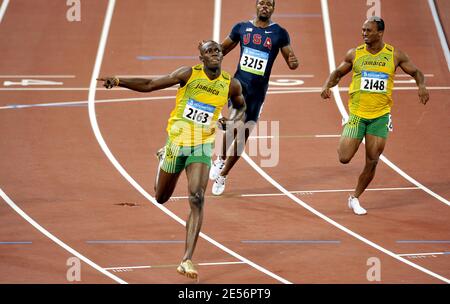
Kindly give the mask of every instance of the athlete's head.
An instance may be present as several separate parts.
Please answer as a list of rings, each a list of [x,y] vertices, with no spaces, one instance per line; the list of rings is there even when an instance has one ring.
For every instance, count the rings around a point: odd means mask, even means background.
[[[379,17],[373,16],[375,17],[371,17],[365,21],[362,27],[362,35],[365,43],[370,45],[381,40],[383,36],[385,27],[384,20]]]
[[[274,11],[275,5],[275,0],[257,0],[256,3],[256,14],[258,19],[265,22],[266,21],[270,20],[271,17]]]
[[[208,41],[203,41],[199,46],[200,55],[199,57],[205,66],[212,69],[220,67],[222,62],[223,57],[222,48],[220,44],[212,40],[206,40]]]

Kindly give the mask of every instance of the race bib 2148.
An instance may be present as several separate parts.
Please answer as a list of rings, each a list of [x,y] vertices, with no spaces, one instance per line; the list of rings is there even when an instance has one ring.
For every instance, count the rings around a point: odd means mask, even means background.
[[[376,93],[386,93],[387,91],[387,87],[389,75],[385,73],[380,72],[368,71],[362,71],[361,76],[361,83],[360,90],[362,91]]]

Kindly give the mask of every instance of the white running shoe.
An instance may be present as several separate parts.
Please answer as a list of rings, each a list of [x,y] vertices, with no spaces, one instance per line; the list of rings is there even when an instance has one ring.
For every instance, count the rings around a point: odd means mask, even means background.
[[[218,196],[222,195],[225,189],[225,182],[227,177],[219,175],[216,179],[212,187],[212,194]]]
[[[367,214],[367,211],[362,207],[360,205],[358,198],[352,197],[354,196],[349,196],[348,203],[348,207],[353,210],[353,212],[357,215],[363,215]]]
[[[216,157],[218,158],[214,161],[213,162],[211,168],[210,167],[209,178],[212,180],[216,180],[220,174],[223,169],[225,165],[225,160],[224,160],[219,157]]]
[[[156,156],[159,162],[160,162],[164,159],[165,155],[165,147],[160,148],[156,153]]]

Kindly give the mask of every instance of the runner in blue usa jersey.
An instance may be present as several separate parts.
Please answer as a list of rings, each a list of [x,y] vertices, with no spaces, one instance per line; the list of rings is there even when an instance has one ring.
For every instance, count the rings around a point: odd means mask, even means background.
[[[236,24],[227,38],[222,42],[222,51],[224,56],[240,44],[240,60],[234,77],[241,82],[243,93],[247,106],[245,118],[245,132],[243,138],[236,136],[237,132],[231,129],[227,130],[223,137],[222,153],[212,165],[210,172],[210,179],[215,180],[212,189],[213,195],[221,195],[225,189],[225,183],[228,173],[239,159],[251,132],[259,118],[264,101],[273,64],[280,50],[290,70],[298,68],[298,60],[290,45],[290,38],[288,32],[276,23],[272,22],[271,18],[275,7],[275,0],[256,0],[256,19]],[[229,150],[231,140],[235,138],[233,147]]]

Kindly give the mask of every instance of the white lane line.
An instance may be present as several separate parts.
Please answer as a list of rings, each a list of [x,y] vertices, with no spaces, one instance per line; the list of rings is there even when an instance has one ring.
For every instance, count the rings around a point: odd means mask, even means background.
[[[335,70],[336,67],[333,43],[331,29],[331,27],[328,9],[328,4],[327,0],[321,0],[323,14],[323,19],[325,30],[326,39],[326,43],[330,73]],[[446,199],[434,192],[429,189],[407,174],[384,156],[383,154],[379,158],[400,175],[413,184],[420,188],[427,193],[443,203],[450,206],[450,202]],[[346,122],[348,119],[348,113],[347,113],[341,98],[339,91],[338,86],[332,88],[335,101],[342,116]]]
[[[303,194],[324,193],[330,193],[351,192],[355,190],[356,189],[331,189],[329,190],[318,190],[292,191],[288,191],[292,194]],[[405,187],[403,188],[370,188],[365,190],[368,191],[391,191],[412,190],[420,190],[420,188],[416,187]],[[270,193],[266,194],[262,193],[264,194],[243,194],[240,196],[245,197],[255,197],[276,196],[283,196],[286,194],[280,193]]]
[[[48,88],[42,87],[44,88],[0,88],[0,91],[89,91],[89,88],[85,87],[69,87],[59,88],[61,87]],[[97,88],[97,90],[102,91],[125,91],[128,89],[122,88],[116,88],[112,90],[104,88]],[[162,91],[173,90],[178,90],[175,88],[167,88],[169,89],[165,89]]]
[[[332,71],[335,69],[335,61],[336,63],[335,56],[333,46],[333,42],[332,38],[330,20],[327,1],[321,0],[322,13],[325,14],[322,18],[323,19],[325,35],[326,39],[327,54],[328,56],[329,70]],[[348,115],[346,111],[345,107],[342,102],[338,102],[337,98],[335,98],[335,102],[339,110],[345,121],[349,120],[348,119]],[[338,97],[340,100],[339,88],[338,84],[332,88],[333,95]]]
[[[122,266],[105,268],[103,269],[115,271],[116,270],[139,269],[144,269],[165,268],[169,268],[178,267],[178,263],[177,265],[154,265],[134,266]],[[194,265],[201,266],[214,266],[229,265],[246,264],[246,263],[239,261],[237,262],[212,262],[198,263],[194,263]]]
[[[17,109],[37,107],[49,107],[68,106],[83,105],[87,105],[89,101],[74,101],[72,102],[61,102],[45,103],[31,104],[11,105],[0,107],[0,110],[13,109]],[[162,96],[160,97],[152,97],[130,98],[112,99],[96,100],[96,103],[111,103],[130,102],[147,101],[160,100],[171,99],[175,99],[175,96]]]
[[[87,244],[104,245],[118,245],[116,244],[125,245],[148,244],[183,244],[186,242],[183,240],[90,240],[86,241]]]
[[[402,77],[411,78],[411,76],[407,74],[396,74],[395,77]],[[434,74],[424,74],[425,77],[434,77]]]
[[[114,275],[110,273],[103,268],[98,265],[75,250],[60,240],[40,225],[29,216],[12,201],[1,188],[0,191],[0,195],[7,204],[16,212],[29,223],[35,228],[47,237],[67,251],[84,262],[105,275],[117,282],[122,284],[126,284],[126,282]]]
[[[300,90],[308,91],[321,92],[322,88],[320,87],[304,87],[300,86],[290,87],[278,87],[275,85],[269,87],[269,90],[287,90],[285,91],[292,90],[297,90],[302,91]],[[395,91],[401,91],[408,90],[406,91],[413,90],[417,90],[416,86],[409,87],[405,86],[404,87],[398,86],[397,86],[392,89]],[[429,90],[450,90],[450,86],[431,86],[426,88]],[[339,88],[340,93],[341,92],[348,92],[350,88],[346,87]]]
[[[214,4],[214,8],[213,27],[213,40],[219,43],[221,43],[220,38],[221,18],[222,0],[215,0]]]
[[[326,189],[324,190],[306,190],[288,191],[292,194],[299,194],[308,195],[316,193],[330,193],[351,192],[356,190],[354,189]],[[369,188],[365,191],[394,191],[415,190],[421,190],[417,187],[395,187],[393,188]],[[283,193],[257,193],[253,194],[240,194],[234,196],[243,197],[262,197],[283,196],[287,196]],[[183,199],[187,199],[187,196],[174,196],[170,198],[174,200]],[[220,196],[207,196],[213,198],[220,198]]]
[[[450,87],[446,86],[436,86],[432,87],[427,87],[427,90],[450,90]],[[397,87],[392,90],[396,91],[413,90],[417,90],[417,87]],[[348,91],[348,88],[346,88],[346,91]]]
[[[314,78],[315,76],[316,75],[308,74],[296,74],[298,75],[293,74],[285,75],[273,74],[269,77],[274,78]]]
[[[447,65],[447,66],[450,73],[450,52],[442,25],[439,19],[438,11],[437,11],[434,0],[428,0],[428,2],[434,21],[439,38],[444,55],[445,59],[446,59]]]
[[[445,255],[450,255],[450,252],[435,252],[431,253],[416,253],[400,254],[397,255],[401,256],[407,256],[405,257],[412,256],[424,256]]]
[[[271,136],[250,136],[249,139],[265,139],[284,138],[338,138],[342,135],[329,135],[323,134],[325,135],[289,135]]]
[[[23,79],[19,82],[8,81],[4,81],[3,85],[7,87],[10,86],[60,86],[64,84],[63,82],[59,82],[51,81],[45,80],[47,81],[32,79]]]
[[[0,8],[0,24],[2,21],[4,16],[9,3],[9,0],[3,0],[2,4]]]
[[[76,78],[76,76],[74,75],[0,75],[0,78],[22,78]]]
[[[413,79],[409,79],[407,80],[394,80],[394,84],[406,84],[415,83],[415,80]]]
[[[140,193],[155,206],[168,215],[173,219],[182,225],[186,226],[185,222],[170,210],[157,202],[141,185],[134,180],[117,160],[108,147],[102,135],[98,125],[95,108],[95,100],[97,80],[99,75],[104,53],[109,30],[109,26],[112,13],[109,15],[108,22],[105,21],[94,67],[90,84],[88,109],[90,122],[95,136],[101,148],[110,161],[123,177]],[[201,232],[199,236],[224,251],[252,267],[281,282],[287,284],[292,284],[292,283],[255,263],[247,259],[233,251]],[[110,4],[115,0],[111,0]]]
[[[242,240],[241,243],[248,244],[257,244],[257,245],[262,244],[281,245],[279,244],[288,245],[308,245],[329,244],[341,244],[341,241],[337,240]]]
[[[331,135],[324,134],[326,135],[316,135],[313,137],[322,138],[338,138],[342,135],[339,134]]]

